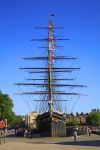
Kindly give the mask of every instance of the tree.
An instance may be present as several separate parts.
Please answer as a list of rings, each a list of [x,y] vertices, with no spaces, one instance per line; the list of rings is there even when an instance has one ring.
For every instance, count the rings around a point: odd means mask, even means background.
[[[14,114],[9,118],[12,120],[9,120],[9,125],[8,123],[9,128],[14,128],[22,122],[22,117],[20,116],[18,116]]]
[[[11,98],[6,94],[3,94],[1,91],[0,93],[0,119],[7,119],[8,123],[12,122],[15,118],[15,114],[12,110],[13,106],[13,102]]]
[[[86,119],[86,121],[87,125],[98,126],[100,125],[100,112],[93,112],[89,113]]]
[[[72,117],[71,121],[66,124],[69,126],[77,126],[78,124],[77,119],[74,117]]]

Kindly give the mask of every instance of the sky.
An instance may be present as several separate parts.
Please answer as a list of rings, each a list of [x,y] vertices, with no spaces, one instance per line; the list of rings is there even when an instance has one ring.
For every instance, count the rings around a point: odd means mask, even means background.
[[[100,0],[0,0],[0,71],[0,90],[4,93],[8,94],[11,98],[13,100],[14,106],[13,110],[16,114],[21,115],[27,114],[30,110],[25,103],[22,97],[14,94],[14,93],[18,92],[16,87],[14,85],[15,82],[23,81],[24,76],[18,68],[22,66],[22,62],[21,58],[27,56],[33,56],[33,54],[39,54],[40,50],[38,51],[35,44],[29,41],[34,38],[42,37],[42,31],[41,33],[37,32],[37,35],[33,27],[36,26],[47,26],[50,14],[55,13],[54,21],[56,26],[63,26],[65,31],[60,31],[60,35],[70,39],[70,41],[66,42],[65,47],[63,51],[71,55],[79,58],[78,63],[79,67],[81,67],[81,70],[79,74],[80,82],[81,83],[88,86],[82,92],[89,96],[81,96],[73,111],[74,112],[82,112],[86,113],[91,111],[91,109],[100,109]]]

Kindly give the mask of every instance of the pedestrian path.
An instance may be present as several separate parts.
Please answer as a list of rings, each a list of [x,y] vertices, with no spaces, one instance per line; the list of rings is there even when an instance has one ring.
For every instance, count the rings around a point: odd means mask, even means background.
[[[7,142],[5,143],[0,144],[0,150],[100,150],[100,136],[93,135],[91,138],[87,136],[82,136],[78,137],[78,141],[75,142],[72,137],[70,138],[65,137],[63,138],[34,138],[30,139],[20,138],[7,138]]]

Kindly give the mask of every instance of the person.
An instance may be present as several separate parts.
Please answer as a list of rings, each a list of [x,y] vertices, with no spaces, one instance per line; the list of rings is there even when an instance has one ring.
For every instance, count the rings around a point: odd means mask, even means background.
[[[6,139],[7,133],[7,128],[5,128],[3,129],[4,135],[4,143],[6,143]]]
[[[86,129],[87,131],[87,135],[91,136],[91,130],[88,126]]]
[[[76,143],[77,139],[77,131],[75,130],[73,134],[74,136],[74,140]]]
[[[24,134],[24,138],[27,137],[28,132],[27,129],[25,129]]]
[[[28,138],[31,138],[31,130],[29,128],[28,133]]]
[[[14,135],[15,133],[15,129],[13,127],[12,131]]]
[[[2,143],[2,139],[4,139],[4,144],[6,141],[6,125],[4,120],[0,120],[0,145]]]
[[[90,137],[91,135],[91,130],[92,129],[88,128],[88,133]]]

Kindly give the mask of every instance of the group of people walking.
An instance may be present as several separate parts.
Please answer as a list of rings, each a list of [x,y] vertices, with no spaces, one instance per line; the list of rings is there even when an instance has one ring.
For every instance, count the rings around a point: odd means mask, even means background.
[[[78,134],[76,129],[74,129],[73,134],[74,140],[76,143],[77,139],[77,134]],[[86,127],[86,134],[89,136],[91,136],[91,129],[88,127]]]
[[[29,130],[25,129],[24,132],[24,139],[26,137],[30,138],[31,136],[31,130]]]

